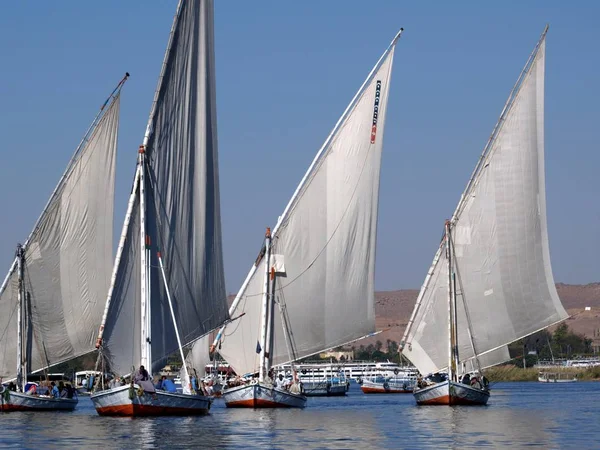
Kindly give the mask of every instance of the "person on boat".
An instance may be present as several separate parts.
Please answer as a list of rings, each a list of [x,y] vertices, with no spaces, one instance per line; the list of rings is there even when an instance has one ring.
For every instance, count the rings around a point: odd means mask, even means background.
[[[213,387],[214,383],[212,378],[205,383],[205,387],[208,394],[209,395],[214,395],[214,389]]]
[[[113,389],[117,387],[118,386],[117,382],[117,378],[115,377],[114,377],[109,381],[108,386],[109,389]]]
[[[470,385],[471,378],[469,374],[467,373],[465,373],[462,378],[461,382],[466,385]]]
[[[166,379],[167,381],[167,377],[163,375],[158,381],[155,385],[155,388],[161,390],[165,390],[164,383]]]
[[[49,387],[45,384],[42,383],[40,386],[37,386],[35,391],[36,395],[48,395],[50,394],[49,390],[50,391]]]
[[[430,377],[432,382],[435,383],[439,383],[446,380],[445,379],[444,376],[438,372],[436,372]]]
[[[478,377],[474,376],[473,376],[470,381],[470,386],[477,389],[481,389],[482,387]]]
[[[169,379],[165,376],[163,376],[160,383],[161,385],[160,389],[172,393],[176,393],[177,389],[173,381]]]
[[[36,385],[32,383],[26,391],[26,394],[31,395],[37,395],[37,387]]]
[[[268,373],[267,376],[264,381],[267,384],[273,384],[274,382],[274,370],[275,369],[271,368]]]
[[[140,365],[139,369],[136,372],[134,376],[134,383],[138,383],[141,381],[148,381],[149,377],[149,375],[147,371],[143,365]]]
[[[63,381],[60,381],[58,385],[59,397],[62,398],[66,398],[67,394],[67,392]]]
[[[9,392],[10,391],[16,392],[16,385],[15,383],[11,381],[8,385]]]
[[[277,388],[281,389],[285,389],[285,386],[286,382],[285,382],[283,374],[279,373],[278,377],[275,384]]]
[[[200,387],[200,391],[201,395],[208,396],[209,394],[206,388],[205,384],[203,380],[199,380]]]
[[[54,382],[51,382],[51,396],[55,398],[59,398],[60,397],[60,393],[58,388]]]
[[[489,387],[489,380],[484,376],[483,375],[481,380],[482,382],[483,388],[487,390]]]

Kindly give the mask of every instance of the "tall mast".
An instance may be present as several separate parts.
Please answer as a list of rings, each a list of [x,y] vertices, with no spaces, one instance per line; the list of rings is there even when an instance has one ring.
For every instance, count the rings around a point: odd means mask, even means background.
[[[150,288],[151,284],[150,271],[150,264],[151,260],[150,249],[150,237],[146,236],[145,229],[146,219],[145,208],[145,152],[148,148],[148,146],[153,129],[155,115],[161,90],[163,85],[163,81],[172,47],[175,33],[183,5],[183,0],[179,0],[173,21],[166,50],[164,55],[163,62],[143,141],[139,151],[140,157],[140,239],[141,250],[140,254],[141,258],[141,296],[140,300],[141,306],[141,364],[145,366],[150,375],[152,370],[151,345],[151,301]]]
[[[450,221],[446,221],[445,226],[446,251],[448,275],[448,381],[455,381],[454,341],[454,330],[456,326],[455,320],[453,290],[452,288],[453,284],[453,278],[452,257],[450,229]]]
[[[262,325],[260,346],[261,346],[260,356],[259,377],[259,381],[264,381],[265,378],[270,368],[270,355],[267,351],[267,342],[271,340],[271,335],[272,327],[269,327],[269,313],[270,284],[269,280],[270,270],[271,240],[271,232],[270,228],[267,228],[265,239],[265,259],[264,292],[262,298],[262,302],[261,321]]]
[[[151,342],[149,326],[150,318],[150,312],[149,281],[150,281],[148,252],[149,242],[149,238],[146,233],[145,170],[145,148],[142,144],[139,149],[139,155],[140,177],[139,184],[140,202],[139,206],[140,210],[140,243],[141,249],[140,253],[141,263],[141,294],[140,298],[141,314],[141,363],[151,374]]]
[[[23,256],[23,249],[20,243],[18,244],[16,253],[18,276],[18,298],[17,319],[18,323],[17,334],[17,386],[20,392],[25,392],[25,388],[27,375],[25,348],[24,330],[25,326],[25,310],[24,279]]]

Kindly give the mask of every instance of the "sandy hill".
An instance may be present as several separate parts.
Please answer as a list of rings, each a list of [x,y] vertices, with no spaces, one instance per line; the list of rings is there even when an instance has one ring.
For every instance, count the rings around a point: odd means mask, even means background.
[[[385,345],[387,339],[400,342],[407,323],[409,319],[418,295],[419,290],[398,290],[394,291],[380,291],[375,293],[376,329],[381,330],[390,329],[372,337],[356,342],[355,346],[374,344],[378,339]],[[564,307],[572,317],[568,319],[567,323],[572,330],[591,338],[594,336],[594,330],[600,333],[600,283],[594,283],[583,285],[573,285],[556,283],[557,290]],[[590,306],[592,311],[584,311],[585,306]],[[230,304],[233,300],[234,295],[228,297]]]
[[[375,293],[375,301],[376,323],[377,329],[381,330],[392,327],[376,336],[360,341],[353,345],[367,345],[380,340],[385,344],[387,339],[399,342],[402,336],[417,298],[418,290],[399,290],[397,291],[381,291]],[[565,308],[572,317],[568,319],[567,323],[572,330],[591,338],[594,336],[594,330],[600,330],[600,283],[593,283],[585,285],[572,285],[557,283],[556,285],[559,296]],[[592,311],[584,311],[585,306],[590,306]]]

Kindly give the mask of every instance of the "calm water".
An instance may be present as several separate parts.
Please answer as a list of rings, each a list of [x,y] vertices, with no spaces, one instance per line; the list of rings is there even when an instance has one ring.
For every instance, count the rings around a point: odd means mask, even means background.
[[[600,383],[586,382],[555,385],[533,383],[501,383],[494,385],[489,405],[485,407],[416,407],[412,395],[364,395],[354,383],[347,398],[309,398],[307,409],[301,410],[228,410],[221,400],[215,400],[210,416],[190,418],[105,418],[97,416],[89,398],[81,398],[77,410],[72,413],[18,413],[0,414],[0,447],[41,449],[46,448],[238,448],[320,448],[333,449],[397,448],[416,449],[420,448],[521,447],[600,449]]]

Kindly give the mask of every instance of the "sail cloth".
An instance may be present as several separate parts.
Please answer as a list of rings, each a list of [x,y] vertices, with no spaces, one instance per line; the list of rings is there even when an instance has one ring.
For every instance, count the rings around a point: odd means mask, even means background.
[[[0,378],[4,381],[16,377],[17,362],[18,330],[18,277],[16,268],[8,274],[4,290],[0,291],[0,310],[3,312],[0,315]]]
[[[323,151],[292,204],[274,232],[272,252],[277,257],[271,263],[276,269],[273,343],[267,348],[274,366],[352,341],[375,330],[374,297],[374,274],[379,182],[382,145],[394,46],[368,81],[356,101]],[[237,295],[242,297],[234,314],[246,314],[225,327],[220,353],[239,375],[258,371],[260,357],[256,352],[256,343],[260,340],[262,296],[264,288],[266,258],[262,258],[244,290]],[[290,336],[291,355],[287,348],[282,318],[286,320]]]
[[[217,149],[213,15],[213,2],[208,0],[186,0],[181,2],[175,21],[148,127],[149,133],[146,148],[146,233],[150,240],[151,258],[151,338],[153,370],[160,368],[166,357],[178,347],[162,276],[158,267],[157,250],[161,252],[183,346],[215,328],[228,318],[222,252]],[[135,341],[133,353],[130,345],[131,339],[121,340],[121,336],[140,334],[140,317],[135,305],[140,303],[140,244],[129,243],[122,257],[117,277],[120,281],[116,284],[107,319],[105,334],[112,369],[119,374],[129,373],[132,365],[140,365],[139,342]],[[126,240],[136,240],[140,222],[130,225]],[[129,313],[121,312],[122,305]]]
[[[101,320],[106,292],[110,283],[110,269],[112,260],[114,184],[120,98],[118,93],[75,157],[24,248],[24,286],[28,308],[27,326],[28,370],[32,372],[76,357],[94,350],[96,332]],[[0,320],[0,332],[4,334],[0,340],[0,370],[5,379],[16,376],[18,275],[15,271],[10,278],[8,288],[0,295],[0,309],[5,312]]]
[[[457,302],[459,355],[462,362],[474,355],[468,332],[467,311],[470,317],[471,330],[477,354],[482,354],[533,333],[567,317],[555,288],[550,262],[546,217],[544,166],[544,84],[545,42],[543,38],[533,61],[521,84],[502,125],[470,189],[459,206],[451,226],[457,279]],[[404,353],[423,374],[445,369],[448,364],[448,282],[447,261],[443,253],[430,270],[433,276],[421,291],[422,303],[418,305],[414,322],[407,335]]]
[[[194,373],[192,369],[195,369],[199,376],[204,376],[206,365],[210,364],[210,358],[209,347],[212,340],[210,335],[206,335],[194,342],[194,343],[186,355],[186,364],[190,370],[190,374],[193,375]]]

